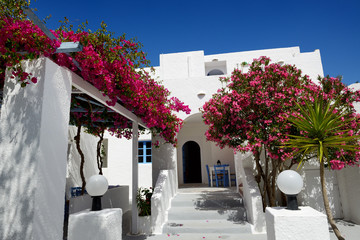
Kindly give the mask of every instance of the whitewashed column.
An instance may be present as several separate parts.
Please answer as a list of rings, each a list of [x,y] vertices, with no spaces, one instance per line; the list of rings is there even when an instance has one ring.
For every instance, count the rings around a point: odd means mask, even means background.
[[[68,140],[68,129],[71,93],[71,72],[58,66],[50,60],[45,58],[41,58],[33,61],[27,61],[22,64],[27,72],[32,72],[34,76],[38,78],[38,83],[29,85],[23,88],[7,75],[4,90],[4,96],[0,119],[0,239],[7,240],[33,240],[62,239],[63,231],[64,206],[66,171],[66,156]]]
[[[153,186],[155,187],[159,174],[161,170],[170,170],[174,169],[175,170],[175,174],[177,175],[177,150],[173,145],[169,143],[165,143],[165,142],[160,136],[152,135],[152,144],[155,144],[158,140],[159,144],[158,148],[152,146],[152,172]],[[175,192],[177,192],[178,184],[178,177],[174,176],[175,178],[174,177]]]
[[[138,226],[137,228],[138,222],[137,224],[138,218],[138,211],[136,198],[137,194],[138,186],[138,124],[135,120],[134,122],[132,122],[133,139],[132,144],[133,142],[132,153],[132,204],[132,219],[131,230],[131,234],[138,234]]]

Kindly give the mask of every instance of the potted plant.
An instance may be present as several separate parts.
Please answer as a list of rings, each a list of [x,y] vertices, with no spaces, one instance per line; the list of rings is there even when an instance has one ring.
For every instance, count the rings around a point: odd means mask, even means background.
[[[136,199],[137,201],[138,213],[139,217],[138,222],[138,230],[140,233],[149,234],[151,233],[151,199],[153,192],[151,187],[149,188],[144,188],[140,187],[138,190]]]

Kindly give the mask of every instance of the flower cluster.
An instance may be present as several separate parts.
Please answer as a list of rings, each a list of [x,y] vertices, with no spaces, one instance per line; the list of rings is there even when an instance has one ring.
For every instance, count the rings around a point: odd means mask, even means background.
[[[206,133],[207,139],[215,142],[221,147],[230,146],[236,151],[259,151],[262,146],[266,149],[266,157],[275,160],[284,160],[297,157],[292,155],[291,149],[280,148],[281,143],[288,140],[288,134],[293,134],[296,130],[287,119],[290,115],[297,116],[296,102],[302,102],[306,100],[312,100],[316,97],[322,97],[329,100],[339,99],[348,113],[348,118],[354,119],[346,126],[354,131],[354,134],[359,134],[359,115],[355,111],[352,103],[360,100],[359,91],[353,91],[348,88],[337,78],[319,78],[320,85],[315,84],[295,66],[274,64],[268,57],[261,57],[253,61],[248,72],[243,72],[236,68],[230,78],[220,79],[228,85],[221,89],[204,105],[202,110],[204,121],[209,127]],[[359,154],[347,153],[339,154],[331,154],[333,167],[335,169],[341,168],[342,164],[351,165],[359,160]]]
[[[132,40],[128,40],[123,36],[115,38],[106,29],[106,24],[102,23],[101,27],[97,32],[85,31],[83,27],[75,32],[68,28],[63,26],[52,33],[57,37],[58,41],[51,40],[36,26],[30,21],[22,19],[16,19],[9,16],[1,15],[0,24],[0,88],[4,84],[5,69],[10,68],[13,77],[17,79],[23,87],[31,82],[36,83],[38,79],[23,71],[19,63],[23,60],[35,59],[41,56],[48,57],[61,66],[67,67],[89,82],[105,95],[109,97],[108,105],[112,106],[119,103],[141,118],[153,132],[158,134],[170,143],[176,144],[176,134],[182,125],[182,120],[176,117],[174,111],[184,111],[189,113],[189,108],[177,98],[170,98],[170,92],[154,80],[150,78],[148,74],[138,68],[148,64],[144,53],[140,50],[141,44]],[[83,51],[73,53],[69,56],[63,53],[55,53],[56,48],[60,46],[60,42],[80,42],[83,46]],[[122,118],[118,116],[112,116],[115,120],[109,130],[119,137],[123,136],[130,137],[132,132],[123,129],[127,126]],[[86,125],[91,126],[92,122],[98,121],[102,116],[98,114],[90,114]],[[74,116],[78,119],[85,119],[80,116]],[[74,64],[73,59],[78,63],[79,67]]]
[[[34,25],[31,21],[14,19],[9,17],[2,17],[0,20],[0,52],[1,56],[0,63],[0,87],[4,84],[5,68],[9,67],[12,72],[13,77],[17,77],[23,87],[32,82],[36,83],[37,79],[31,76],[32,75],[23,71],[19,64],[22,59],[35,59],[42,55],[48,57],[55,52],[55,50],[60,44],[60,43],[49,39],[41,30],[40,28]]]
[[[281,66],[278,64],[270,64],[270,59],[266,57],[262,57],[253,61],[248,72],[244,73],[240,69],[235,69],[230,78],[223,79],[222,81],[227,82],[227,86],[214,95],[212,99],[203,106],[203,117],[209,128],[206,134],[208,140],[215,141],[220,147],[229,146],[238,151],[257,151],[262,146],[268,146],[267,151],[268,156],[274,159],[279,159],[284,160],[289,154],[285,154],[284,149],[278,147],[292,130],[286,118],[298,98],[303,97],[308,98],[310,92],[316,92],[319,87],[312,83],[307,76],[302,76],[301,71],[290,65]]]

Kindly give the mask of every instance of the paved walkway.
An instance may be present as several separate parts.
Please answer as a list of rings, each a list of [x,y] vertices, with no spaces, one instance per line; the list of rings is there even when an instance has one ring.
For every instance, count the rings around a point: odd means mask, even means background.
[[[172,207],[169,211],[168,222],[164,224],[163,234],[146,236],[142,235],[138,236],[124,236],[123,240],[176,240],[217,240],[221,239],[232,240],[267,240],[266,234],[251,234],[250,224],[246,222],[246,212],[243,206],[242,200],[236,192],[234,188],[211,188],[195,185],[187,185],[187,188],[180,188],[176,196],[172,201]],[[337,225],[346,240],[356,240],[360,239],[360,225],[355,224],[341,220],[337,220]],[[330,227],[330,240],[338,240],[332,232]]]
[[[359,240],[360,238],[360,226],[359,224],[355,224],[347,221],[341,220],[336,220],[336,224],[340,231],[343,237],[347,240]],[[333,240],[337,240],[337,239],[330,226],[329,225],[330,235],[330,239]]]

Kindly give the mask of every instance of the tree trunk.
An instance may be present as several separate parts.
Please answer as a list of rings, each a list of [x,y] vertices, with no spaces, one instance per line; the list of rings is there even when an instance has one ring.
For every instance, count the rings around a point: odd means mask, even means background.
[[[272,178],[272,172],[270,169],[269,162],[269,158],[267,154],[267,150],[265,146],[264,148],[265,162],[265,172],[264,176],[265,176],[263,180],[264,180],[264,191],[266,192],[267,200],[267,206],[274,207],[275,205],[275,201],[274,196],[272,191],[272,187],[271,182],[272,184],[271,176]]]
[[[324,162],[322,159],[320,162],[320,175],[322,191],[323,197],[324,205],[328,219],[329,222],[336,236],[339,240],[344,240],[346,239],[342,237],[341,234],[334,221],[333,218],[330,207],[329,208],[329,203],[327,195],[326,184],[325,186]]]
[[[104,130],[103,132],[99,134],[99,138],[100,138],[98,142],[97,143],[97,164],[99,171],[99,175],[103,175],[102,170],[103,161],[101,153],[102,141],[103,143]]]
[[[260,162],[260,155],[259,151],[256,151],[252,154],[254,154],[254,158],[256,163],[257,175],[255,177],[256,182],[257,182],[260,193],[262,198],[263,212],[265,212],[266,204],[266,196],[264,192],[262,191],[261,186],[261,179],[264,178],[263,173],[263,171]]]
[[[82,188],[81,195],[83,195],[85,191],[86,182],[84,174],[84,170],[85,157],[81,149],[80,144],[81,128],[81,124],[78,120],[77,125],[77,134],[74,138],[74,139],[76,142],[76,147],[81,159],[80,170],[80,174],[82,181]]]
[[[272,167],[270,175],[271,177],[271,192],[270,205],[271,207],[276,206],[276,178],[278,169],[277,160],[270,158],[271,159]]]

